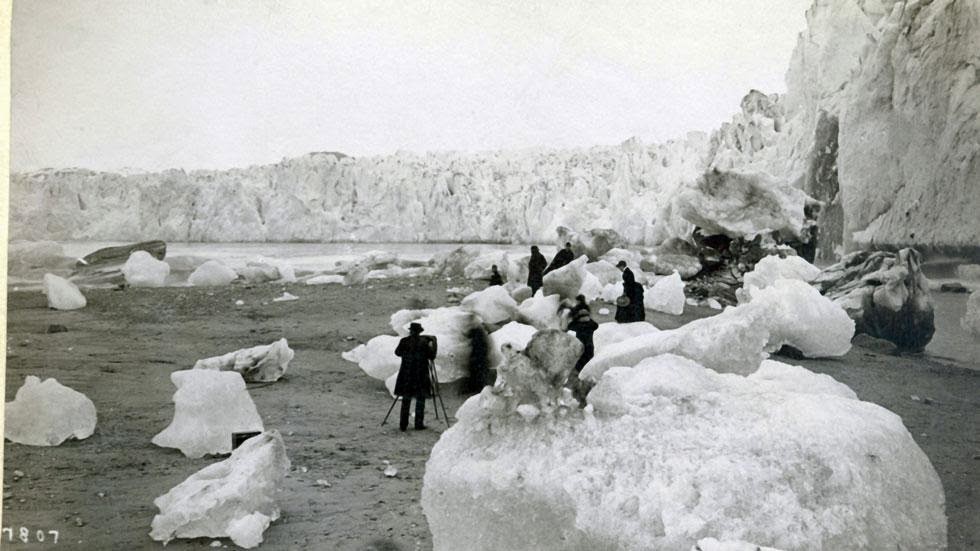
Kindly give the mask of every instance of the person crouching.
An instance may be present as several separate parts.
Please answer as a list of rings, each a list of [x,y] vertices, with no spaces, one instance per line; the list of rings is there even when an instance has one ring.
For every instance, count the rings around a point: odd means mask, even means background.
[[[429,362],[437,356],[437,342],[434,336],[422,335],[423,327],[417,323],[411,323],[409,327],[410,335],[401,339],[394,353],[401,358],[401,365],[396,380],[394,395],[402,397],[402,403],[399,428],[403,431],[407,430],[411,399],[416,399],[415,420],[415,430],[424,429],[424,408],[425,398],[431,396],[432,389],[429,371]]]

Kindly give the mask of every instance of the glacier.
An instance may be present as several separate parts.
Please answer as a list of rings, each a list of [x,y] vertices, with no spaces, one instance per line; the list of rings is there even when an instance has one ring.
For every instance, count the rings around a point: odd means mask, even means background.
[[[976,53],[980,48],[980,3],[950,0],[918,1],[815,0],[786,72],[786,94],[747,93],[734,117],[710,134],[695,132],[664,143],[646,144],[633,137],[618,145],[575,149],[534,148],[514,151],[398,153],[356,158],[339,153],[317,152],[271,164],[219,171],[174,169],[153,173],[123,174],[68,168],[12,174],[10,189],[10,236],[22,240],[137,240],[151,237],[174,241],[360,241],[553,242],[561,227],[564,236],[599,228],[611,230],[633,245],[656,245],[670,237],[688,238],[695,222],[744,233],[742,225],[720,224],[713,212],[701,212],[691,201],[715,171],[750,176],[766,192],[791,201],[797,214],[774,221],[791,233],[801,229],[799,191],[823,203],[817,210],[818,257],[829,261],[847,250],[869,245],[978,252],[980,196],[974,189],[980,178],[980,85],[977,81]]]

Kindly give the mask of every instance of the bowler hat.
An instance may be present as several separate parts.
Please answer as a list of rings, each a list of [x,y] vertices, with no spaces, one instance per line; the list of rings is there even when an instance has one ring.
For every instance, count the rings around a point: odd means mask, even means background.
[[[627,266],[627,264],[625,260],[621,260],[617,263],[616,267],[619,268],[626,268]]]
[[[409,325],[409,331],[412,333],[421,333],[423,330],[423,328],[419,323],[413,322]]]

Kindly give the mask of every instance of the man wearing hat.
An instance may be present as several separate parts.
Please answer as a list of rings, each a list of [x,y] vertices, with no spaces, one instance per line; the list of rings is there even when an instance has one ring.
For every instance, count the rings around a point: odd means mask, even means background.
[[[400,419],[400,431],[406,431],[408,423],[411,399],[415,398],[416,402],[415,417],[415,429],[420,430],[425,428],[423,420],[425,398],[431,396],[431,383],[429,373],[429,362],[435,358],[437,353],[437,342],[434,336],[422,335],[423,327],[418,323],[414,322],[409,325],[410,335],[401,339],[394,353],[401,358],[401,365],[396,380],[394,395],[402,397],[402,403]]]
[[[622,260],[616,266],[623,272],[623,294],[617,301],[617,310],[615,316],[615,321],[619,323],[625,323],[636,322],[645,320],[644,300],[644,293],[643,286],[636,282],[634,274],[627,266],[626,262]]]

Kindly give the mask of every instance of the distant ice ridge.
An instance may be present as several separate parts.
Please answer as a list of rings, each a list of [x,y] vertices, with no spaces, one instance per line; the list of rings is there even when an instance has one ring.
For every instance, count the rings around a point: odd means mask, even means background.
[[[421,501],[437,550],[482,550],[693,549],[696,542],[741,541],[781,549],[945,549],[944,495],[940,479],[897,415],[877,405],[857,400],[851,389],[825,375],[817,375],[801,367],[766,360],[752,375],[720,374],[688,359],[668,354],[645,359],[635,367],[615,367],[606,372],[588,396],[589,407],[556,415],[499,417],[485,409],[485,395],[469,398],[457,412],[458,423],[440,437],[426,465]],[[712,549],[755,549],[751,547],[708,547]]]

